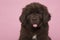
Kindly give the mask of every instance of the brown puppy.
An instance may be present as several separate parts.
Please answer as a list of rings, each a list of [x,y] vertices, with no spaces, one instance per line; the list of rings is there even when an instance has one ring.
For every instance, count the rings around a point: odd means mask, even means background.
[[[49,30],[48,21],[49,21],[51,17],[47,9],[47,7],[41,4],[37,3],[30,3],[32,4],[28,4],[25,8],[23,8],[22,14],[19,19],[21,22],[21,28],[19,40],[51,40],[48,35],[48,28]]]

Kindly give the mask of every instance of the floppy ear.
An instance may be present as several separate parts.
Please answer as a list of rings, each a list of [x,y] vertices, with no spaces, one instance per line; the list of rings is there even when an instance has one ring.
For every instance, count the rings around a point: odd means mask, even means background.
[[[19,19],[21,23],[25,23],[26,19],[26,15],[25,12],[26,14],[25,9],[23,9],[22,12],[21,17],[20,15]]]
[[[51,19],[51,15],[49,13],[47,9],[47,7],[43,7],[44,9],[43,18],[43,22],[46,23]]]
[[[25,20],[25,15],[23,13],[19,18],[19,19],[22,24]]]
[[[20,15],[19,20],[22,22],[20,23],[26,24],[27,18],[26,17],[29,13],[29,11],[30,13],[29,8],[25,7],[27,8],[23,8],[21,16]]]

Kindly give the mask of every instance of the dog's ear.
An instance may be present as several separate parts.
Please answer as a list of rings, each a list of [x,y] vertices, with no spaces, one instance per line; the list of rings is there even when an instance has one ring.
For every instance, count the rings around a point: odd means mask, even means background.
[[[22,14],[21,15],[19,18],[19,19],[22,24],[25,20],[25,16],[26,15]]]
[[[43,15],[43,22],[46,23],[51,19],[51,15],[49,13],[47,9],[48,8],[44,6],[43,9],[44,9],[43,12],[44,12]]]
[[[26,10],[23,8],[21,16],[19,18],[20,22],[24,24],[26,21]]]

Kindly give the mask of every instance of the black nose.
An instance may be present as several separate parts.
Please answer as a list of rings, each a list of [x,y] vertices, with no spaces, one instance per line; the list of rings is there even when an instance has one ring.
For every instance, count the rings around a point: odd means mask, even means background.
[[[38,19],[36,18],[31,19],[34,21],[35,21]]]

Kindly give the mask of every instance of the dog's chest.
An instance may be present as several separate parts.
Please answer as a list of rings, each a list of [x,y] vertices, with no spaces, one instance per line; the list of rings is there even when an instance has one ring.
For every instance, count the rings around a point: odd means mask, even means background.
[[[32,36],[32,38],[33,40],[37,40],[37,35],[36,34]]]

